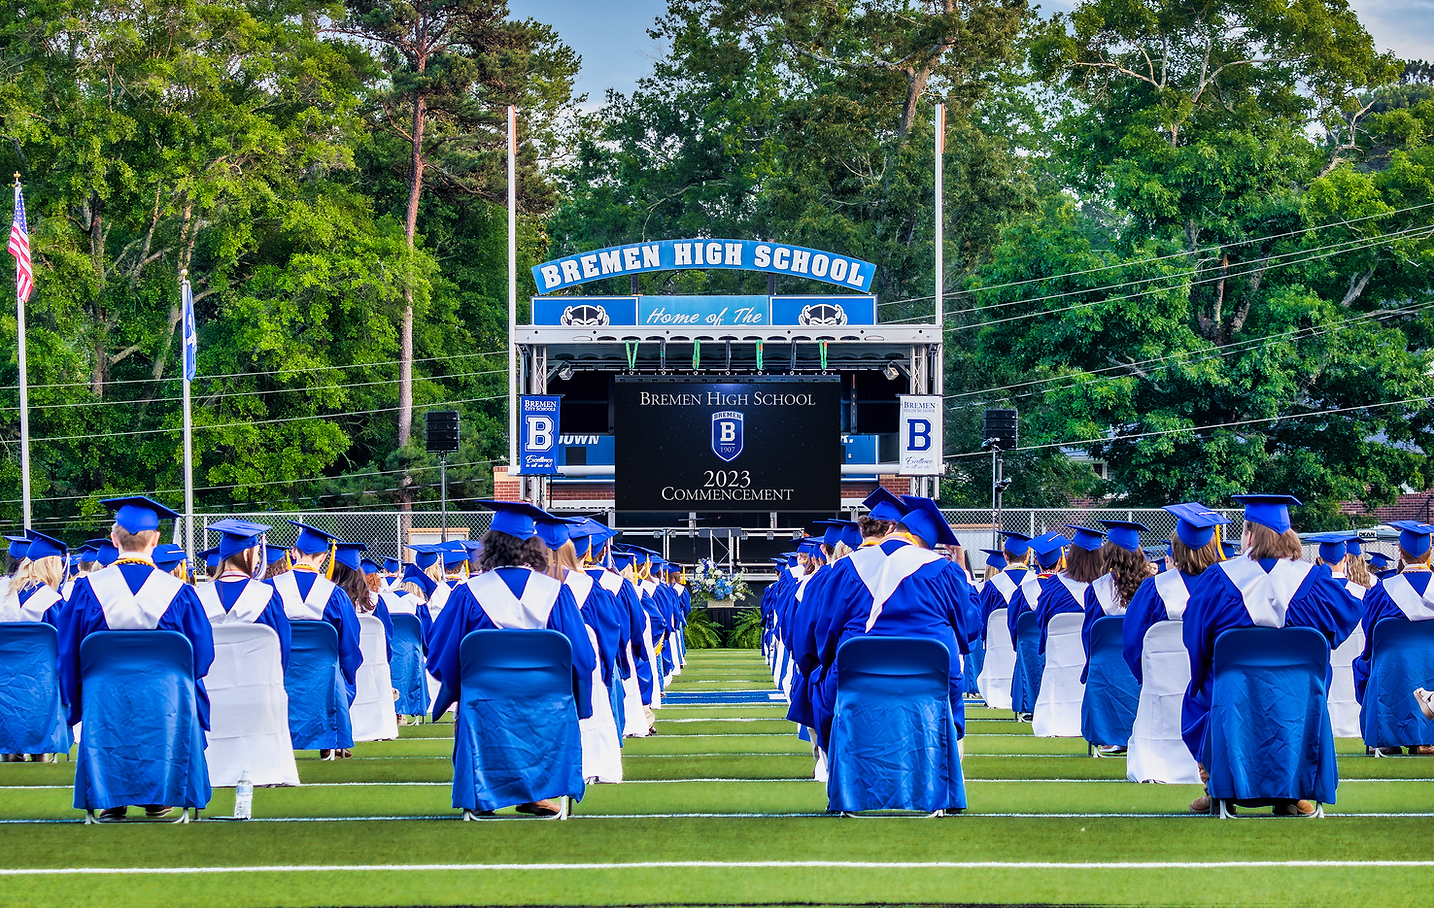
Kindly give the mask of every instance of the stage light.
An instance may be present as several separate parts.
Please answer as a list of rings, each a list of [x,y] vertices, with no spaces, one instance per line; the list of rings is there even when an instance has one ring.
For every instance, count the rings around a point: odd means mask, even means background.
[[[889,380],[896,380],[899,376],[899,372],[898,372],[894,362],[888,362],[882,370],[885,377]]]

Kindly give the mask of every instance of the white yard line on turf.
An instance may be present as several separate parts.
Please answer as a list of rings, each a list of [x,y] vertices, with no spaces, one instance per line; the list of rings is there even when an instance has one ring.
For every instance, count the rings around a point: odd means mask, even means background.
[[[976,862],[942,861],[911,861],[897,862],[820,860],[816,861],[669,861],[577,863],[260,865],[232,867],[116,867],[0,868],[0,876],[103,875],[153,874],[158,875],[181,875],[253,873],[420,872],[453,871],[488,872],[548,872],[564,870],[701,869],[775,869],[798,868],[879,870],[888,869],[911,870],[936,869],[970,870],[981,869],[1014,870],[1142,870],[1424,868],[1434,867],[1434,861],[1358,860],[1212,861],[1090,862],[1042,862],[998,861]]]

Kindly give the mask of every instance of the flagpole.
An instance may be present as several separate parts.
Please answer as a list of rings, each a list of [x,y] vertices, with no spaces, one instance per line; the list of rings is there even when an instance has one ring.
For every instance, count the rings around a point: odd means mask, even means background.
[[[934,176],[935,240],[934,311],[938,342],[944,338],[944,157],[946,108],[944,103],[938,103],[936,107],[935,152]],[[931,367],[929,394],[944,394],[943,368],[944,344],[937,343],[938,356]],[[931,480],[935,489],[934,498],[939,496],[939,477]],[[923,477],[923,485],[928,481]]]
[[[508,195],[507,229],[508,233],[508,364],[509,390],[508,399],[509,419],[508,474],[512,475],[518,472],[518,442],[516,316],[517,299],[516,206],[516,107],[509,105],[508,110],[508,159],[507,163]]]
[[[182,304],[185,309],[181,330],[182,348],[181,365],[182,383],[183,437],[183,461],[185,500],[185,533],[184,546],[186,554],[193,564],[194,554],[194,499],[192,433],[191,388],[188,339],[185,334],[196,327],[192,323],[192,303]],[[190,300],[192,292],[185,268],[180,271],[182,300]]]
[[[30,475],[30,454],[28,412],[28,385],[27,376],[25,295],[20,292],[19,275],[19,264],[17,260],[17,296],[17,353],[22,472],[22,492],[24,527],[28,530],[32,525],[32,501]],[[18,171],[14,174],[17,202],[20,197],[20,175]]]

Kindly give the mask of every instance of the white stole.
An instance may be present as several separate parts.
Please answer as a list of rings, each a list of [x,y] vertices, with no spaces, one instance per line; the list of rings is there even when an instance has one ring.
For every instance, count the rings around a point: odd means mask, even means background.
[[[1090,586],[1104,614],[1108,616],[1118,616],[1125,613],[1126,607],[1118,602],[1116,594],[1115,579],[1113,573],[1107,573],[1093,582]]]
[[[1041,587],[1038,575],[1026,568],[1025,575],[1020,586],[1029,608],[1034,609],[1038,603],[1041,591]],[[1008,608],[1018,587],[1016,583],[1006,571],[1000,571],[986,583],[993,585],[1002,596]]]
[[[1153,577],[1155,589],[1165,606],[1168,619],[1174,621],[1181,620],[1189,599],[1189,590],[1184,578],[1179,570],[1168,570]]]
[[[593,579],[584,572],[580,571],[569,570],[563,582],[572,592],[578,607],[581,610],[585,604],[595,584]]]
[[[272,598],[274,588],[260,581],[249,579],[244,581],[244,587],[232,609],[226,612],[220,598],[217,581],[200,584],[196,587],[196,592],[204,607],[211,624],[254,624]]]
[[[58,592],[47,585],[42,584],[22,603],[17,592],[8,594],[0,603],[0,622],[39,622],[43,620],[44,613],[51,607],[62,600]]]
[[[620,574],[604,568],[597,580],[598,584],[605,590],[615,596],[619,595],[621,591],[623,583],[625,579]]]
[[[406,614],[415,615],[417,603],[413,596],[401,595],[389,589],[382,589],[378,594],[380,601],[384,602],[391,614]]]
[[[185,585],[181,580],[150,565],[150,573],[137,592],[132,593],[118,563],[113,564],[87,575],[90,586],[103,611],[107,625],[111,630],[154,629]]]
[[[1288,605],[1314,565],[1310,563],[1283,559],[1276,562],[1272,570],[1267,573],[1255,560],[1243,556],[1220,563],[1216,567],[1222,570],[1240,592],[1245,608],[1255,626],[1278,628],[1284,627]]]
[[[522,596],[515,596],[497,572],[487,572],[466,581],[471,593],[495,626],[505,629],[546,629],[550,614],[563,587],[558,581],[529,569],[528,574]]]
[[[307,596],[301,596],[294,572],[290,571],[275,576],[272,581],[284,604],[286,615],[292,620],[321,620],[325,609],[337,586],[331,581],[315,572],[315,581]]]
[[[827,565],[820,565],[815,572],[805,575],[798,580],[797,588],[794,594],[794,598],[796,602],[802,602],[806,585]]]
[[[895,592],[902,581],[924,566],[941,558],[937,553],[906,543],[888,555],[877,545],[853,553],[848,557],[873,600],[865,628],[869,633],[881,614],[885,603]]]
[[[1431,581],[1424,594],[1418,593],[1404,574],[1399,574],[1382,581],[1383,588],[1396,605],[1410,621],[1420,621],[1434,618],[1434,602],[1429,598],[1430,592],[1434,590],[1434,580]]]
[[[1368,591],[1366,587],[1352,580],[1346,580],[1345,585],[1348,592],[1358,600],[1363,601]]]
[[[1085,592],[1090,587],[1089,583],[1075,581],[1065,574],[1061,573],[1056,575],[1057,578],[1078,605],[1083,609],[1085,600]]]

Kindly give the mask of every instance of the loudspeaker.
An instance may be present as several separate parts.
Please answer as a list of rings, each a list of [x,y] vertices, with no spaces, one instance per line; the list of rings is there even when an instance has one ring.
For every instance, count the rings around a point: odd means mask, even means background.
[[[1001,450],[1010,451],[1018,446],[1018,412],[1013,409],[989,409],[984,411],[983,441],[995,440],[999,443]]]
[[[426,423],[425,443],[427,453],[434,454],[453,453],[459,451],[459,413],[455,411],[427,411],[425,415]]]

